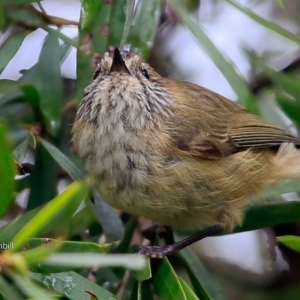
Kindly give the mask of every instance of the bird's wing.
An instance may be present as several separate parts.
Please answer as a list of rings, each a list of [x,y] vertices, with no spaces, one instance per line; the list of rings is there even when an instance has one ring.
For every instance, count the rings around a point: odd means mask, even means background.
[[[214,132],[213,130],[209,131],[204,131],[201,129],[197,130],[194,130],[190,132],[179,133],[176,137],[176,135],[173,136],[177,147],[182,151],[189,153],[190,155],[197,156],[205,158],[213,159],[217,159],[229,154],[236,152],[236,148],[226,131],[218,131]]]
[[[294,137],[284,130],[247,111],[237,104],[209,90],[190,84],[186,83],[184,93],[177,100],[178,112],[174,126],[175,130],[173,136],[177,148],[194,156],[212,159],[217,159],[241,151],[249,149],[257,149],[275,147],[279,147],[283,142],[293,143],[300,148],[300,140]],[[190,96],[188,106],[183,99],[186,99],[186,95]],[[177,118],[179,114],[182,118]]]
[[[237,150],[244,150],[250,148],[255,148],[255,149],[280,146],[283,142],[293,143],[297,146],[300,146],[300,141],[296,138],[289,134],[284,130],[271,125],[270,126],[254,125],[249,125],[241,127],[232,129],[229,134],[230,138],[234,143]]]
[[[177,145],[181,150],[185,151],[194,156],[198,156],[211,159],[217,159],[240,151],[244,151],[248,149],[257,149],[277,147],[286,142],[295,144],[296,146],[300,147],[300,140],[294,137],[282,129],[268,123],[259,117],[253,115],[253,119],[257,118],[257,122],[252,124],[249,121],[232,127],[228,125],[221,130],[219,124],[217,129],[213,125],[206,129],[205,131],[201,129],[192,131],[189,133],[186,132],[185,138],[177,139]]]

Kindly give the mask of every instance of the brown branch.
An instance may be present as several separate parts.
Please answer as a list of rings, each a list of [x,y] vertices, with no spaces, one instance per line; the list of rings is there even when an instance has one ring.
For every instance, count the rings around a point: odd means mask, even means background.
[[[43,11],[40,11],[36,9],[33,5],[24,5],[23,8],[25,10],[31,12],[42,19],[46,24],[50,25],[54,25],[58,27],[65,26],[74,25],[72,26],[77,26],[80,24],[76,21],[74,21],[58,17],[50,15],[49,15]]]
[[[121,300],[124,296],[126,289],[126,288],[129,283],[130,278],[130,274],[128,270],[127,269],[120,284],[118,288],[117,297],[121,298]]]
[[[48,15],[45,11],[41,11],[37,9],[32,5],[24,5],[22,6],[17,6],[17,9],[23,10],[31,13],[38,17],[44,23],[43,25],[53,25],[58,27],[59,28],[63,26],[78,26],[79,24],[78,22],[50,15]],[[43,26],[39,25],[34,22],[26,21],[16,21],[16,24],[23,29],[33,31],[41,27]],[[16,10],[16,6],[9,6],[8,11],[11,10]]]

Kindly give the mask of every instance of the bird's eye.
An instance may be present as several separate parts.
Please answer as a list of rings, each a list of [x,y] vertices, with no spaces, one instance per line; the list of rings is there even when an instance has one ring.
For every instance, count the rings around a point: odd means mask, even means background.
[[[147,70],[146,69],[142,69],[142,73],[145,78],[149,79],[149,75]]]

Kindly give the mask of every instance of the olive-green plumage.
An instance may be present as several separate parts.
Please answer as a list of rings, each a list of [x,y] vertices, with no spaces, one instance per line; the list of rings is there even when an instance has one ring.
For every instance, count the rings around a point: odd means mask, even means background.
[[[115,50],[114,54],[107,54],[100,63],[80,105],[73,128],[73,141],[78,154],[82,159],[92,179],[93,183],[105,200],[113,206],[126,212],[146,217],[161,224],[188,229],[200,229],[207,226],[218,225],[230,230],[242,221],[243,210],[253,196],[285,179],[300,177],[300,153],[295,146],[300,146],[300,141],[285,131],[252,114],[238,105],[213,92],[194,84],[176,80],[163,78],[138,56],[129,52]]]

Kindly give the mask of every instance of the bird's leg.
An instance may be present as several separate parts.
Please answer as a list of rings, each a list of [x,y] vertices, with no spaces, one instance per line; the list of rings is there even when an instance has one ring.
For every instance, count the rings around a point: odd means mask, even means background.
[[[155,224],[143,230],[142,233],[145,238],[151,241],[153,244],[156,238],[157,237],[164,239],[166,245],[172,244],[176,241],[174,239],[172,227],[164,225]]]
[[[223,227],[216,225],[198,233],[197,234],[177,242],[167,245],[161,247],[157,246],[140,246],[139,254],[141,254],[154,258],[162,258],[169,255],[173,255],[175,254],[182,249],[204,238],[215,234],[221,231]]]

